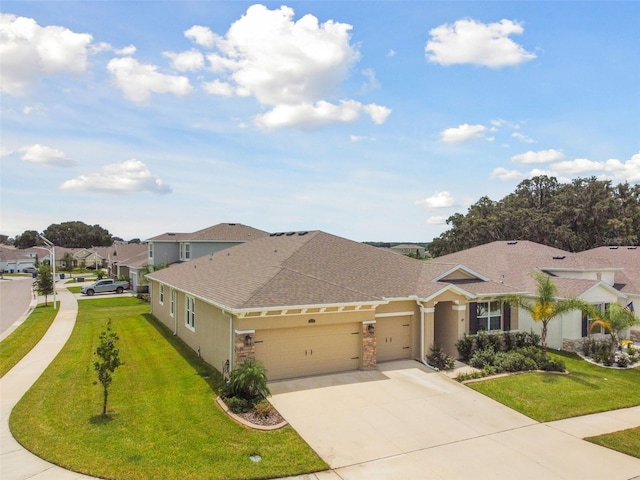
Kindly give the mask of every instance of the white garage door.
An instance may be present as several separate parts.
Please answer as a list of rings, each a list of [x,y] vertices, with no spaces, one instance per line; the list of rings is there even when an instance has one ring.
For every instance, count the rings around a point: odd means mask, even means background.
[[[269,380],[274,380],[354,370],[359,369],[360,345],[360,323],[351,323],[338,325],[322,326],[316,326],[256,331],[255,338],[256,357],[265,366]]]

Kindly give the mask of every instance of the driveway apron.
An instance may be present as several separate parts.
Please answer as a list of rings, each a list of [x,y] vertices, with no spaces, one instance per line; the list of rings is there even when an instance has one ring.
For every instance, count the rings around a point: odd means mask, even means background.
[[[376,371],[348,373],[271,383],[272,403],[319,455],[344,479],[480,479],[484,478],[553,479],[595,479],[626,480],[640,476],[640,460],[584,441],[557,428],[537,422],[502,405],[497,402],[413,361],[382,363]]]

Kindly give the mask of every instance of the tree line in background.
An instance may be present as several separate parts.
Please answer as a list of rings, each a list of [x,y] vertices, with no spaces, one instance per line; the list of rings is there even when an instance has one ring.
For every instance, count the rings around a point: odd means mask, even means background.
[[[431,255],[435,257],[455,252],[494,241],[505,240],[527,240],[572,252],[576,252],[607,245],[637,245],[640,239],[640,184],[631,185],[627,182],[616,185],[607,180],[599,180],[594,177],[576,179],[570,183],[562,184],[554,177],[538,176],[520,183],[513,193],[495,202],[485,195],[469,208],[466,215],[456,213],[448,218],[446,223],[452,227],[432,241],[428,248]]]
[[[54,244],[54,245],[67,248],[87,248],[101,246],[111,246],[115,239],[108,231],[99,225],[95,225],[91,226],[79,221],[71,221],[58,224],[51,224],[42,234]],[[18,248],[30,248],[40,243],[38,231],[33,230],[28,230],[17,236],[14,241],[14,245]]]

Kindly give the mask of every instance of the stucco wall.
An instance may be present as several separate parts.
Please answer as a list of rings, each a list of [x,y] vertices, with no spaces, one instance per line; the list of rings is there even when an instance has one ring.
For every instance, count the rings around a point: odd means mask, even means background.
[[[179,261],[179,243],[167,242],[153,242],[153,258],[149,259],[149,264],[154,265],[171,264]]]

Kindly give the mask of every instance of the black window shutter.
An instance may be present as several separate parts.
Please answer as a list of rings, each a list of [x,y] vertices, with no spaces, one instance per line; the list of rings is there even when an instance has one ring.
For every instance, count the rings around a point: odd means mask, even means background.
[[[511,307],[509,303],[504,303],[503,306],[503,331],[510,331],[511,329]]]
[[[477,302],[469,302],[469,328],[470,334],[477,334],[478,330],[477,307]]]
[[[588,335],[588,318],[586,314],[583,314],[582,319],[582,337],[587,337]]]

